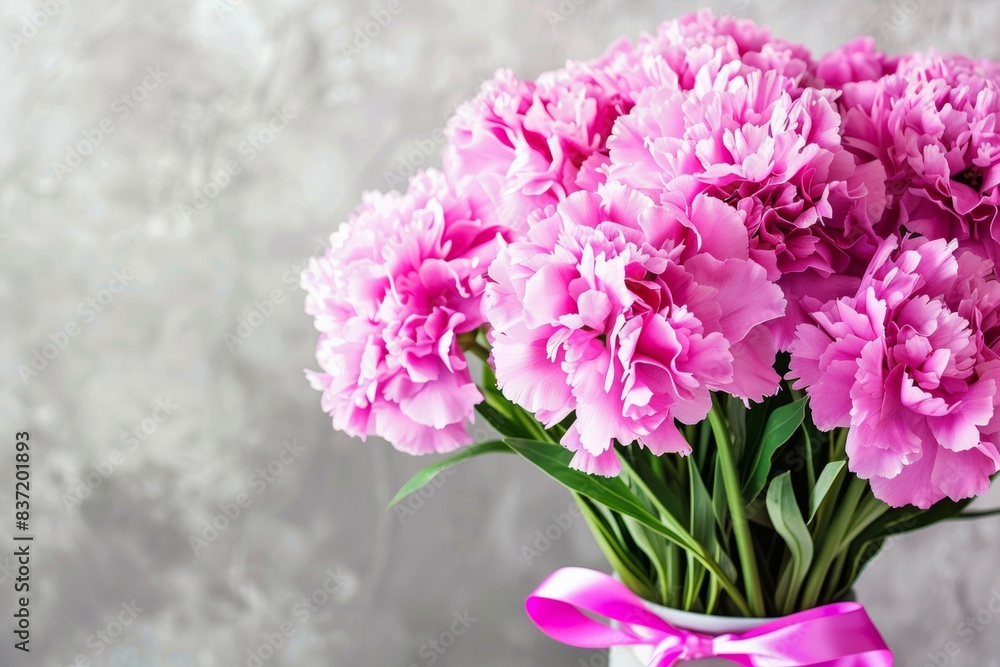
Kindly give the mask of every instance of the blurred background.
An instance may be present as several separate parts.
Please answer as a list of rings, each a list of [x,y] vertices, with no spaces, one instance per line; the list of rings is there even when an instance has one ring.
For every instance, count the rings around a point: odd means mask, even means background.
[[[594,57],[615,37],[637,33],[707,3],[629,0],[398,0],[402,10],[366,41],[357,35],[384,0],[1,0],[0,5],[0,376],[2,403],[0,508],[13,508],[13,434],[27,429],[33,446],[32,529],[34,535],[31,654],[13,651],[11,522],[0,521],[0,608],[4,617],[0,664],[6,666],[231,667],[605,665],[605,656],[556,645],[537,632],[521,611],[524,597],[550,570],[567,565],[606,568],[583,523],[566,515],[572,498],[519,460],[497,456],[467,463],[393,512],[383,509],[397,488],[428,460],[410,459],[377,440],[362,443],[333,432],[301,370],[312,366],[316,333],[304,312],[296,275],[367,189],[387,189],[419,166],[438,165],[444,121],[500,65],[529,78],[570,58]],[[903,665],[1000,666],[1000,519],[949,524],[891,541],[857,590]],[[1000,2],[720,0],[707,6],[757,20],[821,53],[857,35],[872,34],[887,52],[931,48],[1000,58]],[[997,492],[975,507],[1000,504]]]

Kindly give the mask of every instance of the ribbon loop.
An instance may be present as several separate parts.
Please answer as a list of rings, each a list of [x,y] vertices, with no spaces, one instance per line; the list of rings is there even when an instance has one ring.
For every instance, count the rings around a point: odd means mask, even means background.
[[[675,627],[653,612],[623,584],[600,572],[579,568],[563,568],[553,573],[527,598],[525,609],[530,618],[543,633],[560,642],[582,648],[609,648],[613,646],[645,646],[653,649],[653,658],[648,667],[669,667],[693,660],[715,657],[728,659],[747,667],[893,667],[893,655],[862,606],[855,603],[836,603],[777,619],[745,633],[711,636]],[[620,624],[615,628],[588,615],[598,615]]]

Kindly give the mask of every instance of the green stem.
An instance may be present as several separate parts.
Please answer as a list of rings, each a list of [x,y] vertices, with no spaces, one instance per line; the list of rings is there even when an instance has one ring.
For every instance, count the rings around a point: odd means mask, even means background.
[[[853,521],[856,509],[868,487],[867,481],[853,476],[848,483],[844,498],[828,529],[822,536],[822,546],[815,560],[803,592],[801,607],[806,610],[817,606],[830,567],[839,553]]]
[[[832,570],[824,587],[823,595],[825,599],[829,599],[838,589],[838,582],[842,575],[844,567],[846,563],[848,552],[844,551],[838,556],[834,562]]]
[[[483,396],[486,403],[504,415],[525,427],[535,440],[542,442],[555,443],[556,441],[535,418],[520,407],[505,400],[493,392],[483,390]]]
[[[839,429],[833,454],[831,460],[834,461],[841,460],[846,458],[846,442],[849,433],[849,429],[843,428],[844,429]]]
[[[747,601],[753,614],[759,617],[767,616],[764,601],[752,538],[743,503],[742,487],[737,470],[731,443],[729,429],[715,396],[712,396],[712,408],[708,416],[716,442],[718,454],[718,462],[720,466],[742,569]]]
[[[710,576],[718,580],[720,586],[730,597],[733,603],[741,613],[747,616],[761,615],[753,612],[746,600],[740,593],[734,581],[729,579],[719,564],[703,545],[696,540],[669,510],[658,496],[654,494],[626,457],[620,456],[624,475],[636,482],[636,486],[662,514],[662,521],[670,527],[681,539],[672,541],[685,551],[693,556],[708,572]]]
[[[683,580],[680,565],[680,556],[682,552],[674,545],[669,545],[665,554],[663,570],[664,574],[663,580],[659,582],[660,586],[660,594],[665,606],[679,608],[681,600],[674,593],[679,581]]]
[[[816,515],[812,531],[814,543],[818,543],[821,539],[821,537],[827,534],[827,525],[833,512],[837,509],[835,500],[839,497],[846,479],[850,474],[844,467],[839,472],[831,486],[826,497],[828,499],[822,502]]]
[[[646,497],[656,510],[663,516],[673,516],[657,495],[652,491],[633,466],[632,462],[628,461],[625,457],[619,456],[623,470],[629,480],[635,484]]]
[[[812,440],[808,433],[808,429],[803,429],[805,445],[806,471],[809,490],[811,493],[816,483],[816,479]]]
[[[889,505],[871,495],[867,495],[861,504],[850,526],[848,533],[842,542],[846,546],[855,540],[861,533],[890,509]]]
[[[834,562],[832,571],[824,587],[824,596],[828,601],[839,588],[839,582],[849,554],[849,546],[871,525],[889,511],[890,506],[878,499],[866,488],[866,492],[853,517],[846,536],[841,540],[841,549]]]
[[[532,432],[535,434],[537,440],[541,442],[546,442],[556,444],[556,441],[534,417],[515,404],[514,409],[515,417]]]

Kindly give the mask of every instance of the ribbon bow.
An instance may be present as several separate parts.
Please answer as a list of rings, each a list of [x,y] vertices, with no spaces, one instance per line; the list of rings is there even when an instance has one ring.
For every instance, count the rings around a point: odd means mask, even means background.
[[[604,573],[580,568],[563,568],[550,575],[526,600],[526,613],[544,634],[564,644],[593,649],[633,645],[648,647],[654,657],[648,667],[670,667],[688,661],[712,657],[723,658],[747,667],[893,667],[893,656],[863,607],[853,602],[836,603],[777,619],[745,633],[711,636],[675,627],[653,612],[624,585]],[[584,611],[619,622],[620,627],[614,628],[588,616]]]

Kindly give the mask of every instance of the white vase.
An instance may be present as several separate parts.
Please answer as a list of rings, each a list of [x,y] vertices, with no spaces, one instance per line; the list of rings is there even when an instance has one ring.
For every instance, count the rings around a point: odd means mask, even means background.
[[[672,609],[647,602],[645,606],[672,625],[678,628],[710,635],[747,632],[774,619],[713,616]],[[609,667],[649,667],[654,648],[646,646],[626,646],[611,648],[609,655]],[[696,665],[702,667],[728,667],[737,664],[725,659],[705,659],[683,663],[687,665]]]

